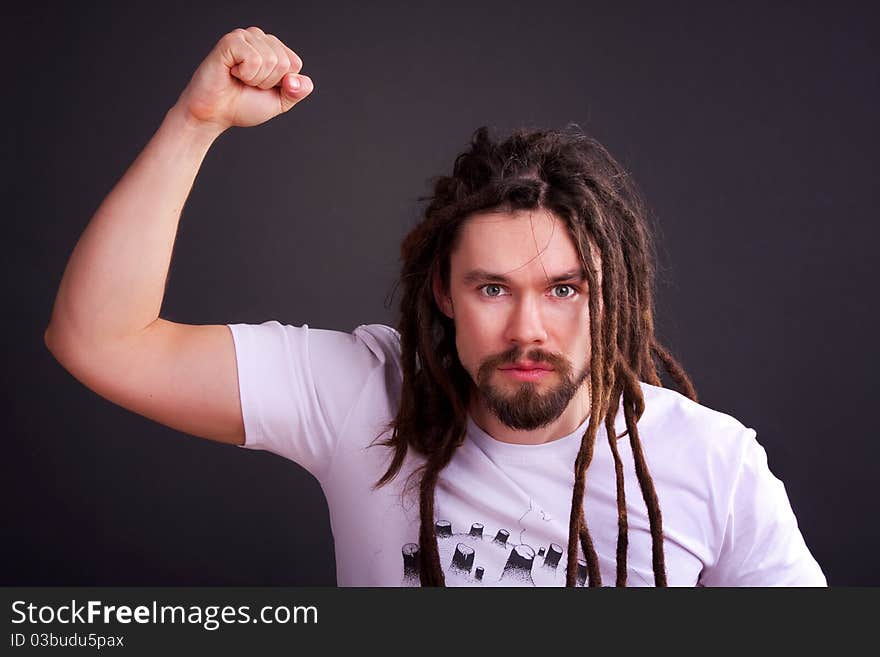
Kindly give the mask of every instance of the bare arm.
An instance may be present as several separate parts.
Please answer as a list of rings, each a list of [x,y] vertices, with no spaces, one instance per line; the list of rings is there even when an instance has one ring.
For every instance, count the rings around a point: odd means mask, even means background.
[[[232,337],[226,326],[188,326],[159,319],[180,214],[206,153],[217,137],[230,127],[256,125],[286,111],[313,91],[310,78],[299,73],[303,64],[297,55],[276,38],[255,27],[225,34],[204,60],[174,106],[167,113],[157,132],[100,206],[77,243],[65,270],[45,336],[46,344],[58,361],[84,384],[115,403],[189,433],[228,442],[242,442],[243,438]],[[299,90],[290,89],[290,80],[300,81]]]
[[[177,105],[168,112],[154,136],[100,206],[78,241],[66,267],[55,302],[47,335],[50,345],[57,339],[73,339],[85,346],[129,337],[143,330],[158,318],[164,295],[164,289],[181,211],[208,149],[219,134],[190,122]]]

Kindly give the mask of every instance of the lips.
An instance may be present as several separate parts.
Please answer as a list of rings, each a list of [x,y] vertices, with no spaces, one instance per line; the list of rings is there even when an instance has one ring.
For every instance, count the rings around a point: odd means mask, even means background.
[[[542,363],[524,362],[522,363],[516,363],[512,365],[501,367],[502,370],[510,370],[512,369],[526,371],[540,370],[549,371],[553,369],[550,365]]]
[[[552,369],[549,365],[542,363],[528,362],[530,363],[518,363],[511,367],[501,368],[502,376],[509,379],[522,382],[539,382],[551,376]]]

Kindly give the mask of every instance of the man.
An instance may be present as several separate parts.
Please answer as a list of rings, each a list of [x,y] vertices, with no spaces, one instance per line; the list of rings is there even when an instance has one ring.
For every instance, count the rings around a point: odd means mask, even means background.
[[[284,455],[308,469],[322,485],[330,510],[340,585],[825,585],[825,577],[804,543],[782,484],[772,474],[754,432],[732,418],[699,405],[688,376],[654,337],[651,243],[638,200],[622,171],[602,146],[576,131],[520,131],[497,143],[481,128],[448,176],[438,179],[424,219],[404,240],[399,331],[380,325],[359,326],[352,334],[279,324],[200,326],[178,325],[158,317],[180,211],[212,140],[229,127],[256,125],[290,109],[314,89],[295,52],[255,27],[226,34],[203,62],[156,134],[96,213],[73,252],[60,287],[46,339],[51,352],[83,383],[115,403],[187,433]],[[682,394],[660,387],[659,361]]]

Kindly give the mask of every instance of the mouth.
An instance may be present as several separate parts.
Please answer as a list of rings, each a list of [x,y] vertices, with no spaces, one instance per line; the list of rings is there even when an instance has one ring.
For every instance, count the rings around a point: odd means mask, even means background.
[[[499,369],[506,371],[513,370],[530,372],[528,371],[552,371],[553,368],[550,365],[542,363],[536,363],[526,362],[524,363],[517,363],[500,367]]]
[[[525,381],[536,381],[550,375],[553,370],[549,365],[536,363],[530,363],[528,364],[516,364],[499,368],[504,374],[516,380]]]

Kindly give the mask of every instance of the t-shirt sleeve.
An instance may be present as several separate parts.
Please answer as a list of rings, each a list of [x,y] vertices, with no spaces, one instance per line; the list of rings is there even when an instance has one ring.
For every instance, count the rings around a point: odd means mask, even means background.
[[[394,329],[381,325],[360,326],[352,333],[281,324],[275,320],[257,324],[229,324],[235,347],[240,396],[245,432],[244,448],[269,451],[296,462],[320,480],[329,466],[348,415],[376,369],[387,367],[399,338]]]
[[[748,436],[730,499],[720,552],[715,563],[702,571],[699,584],[706,586],[827,586],[825,575],[805,544],[783,483],[770,472],[766,451],[757,441],[753,430],[748,430]]]

